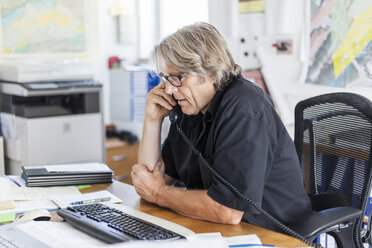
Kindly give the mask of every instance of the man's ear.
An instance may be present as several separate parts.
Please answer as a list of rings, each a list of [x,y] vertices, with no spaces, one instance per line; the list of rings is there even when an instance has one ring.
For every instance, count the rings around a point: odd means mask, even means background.
[[[206,81],[207,82],[211,84],[215,84],[216,80],[216,76],[212,75],[210,76],[209,76],[205,79]]]
[[[216,77],[211,75],[212,76],[202,77],[200,80],[202,85],[202,83],[214,84],[216,81]]]

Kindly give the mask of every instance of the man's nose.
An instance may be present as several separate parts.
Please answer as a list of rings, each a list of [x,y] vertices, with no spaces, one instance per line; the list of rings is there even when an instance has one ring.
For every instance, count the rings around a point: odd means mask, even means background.
[[[165,84],[165,92],[168,94],[172,94],[178,91],[178,88],[172,85],[170,82],[166,81]]]

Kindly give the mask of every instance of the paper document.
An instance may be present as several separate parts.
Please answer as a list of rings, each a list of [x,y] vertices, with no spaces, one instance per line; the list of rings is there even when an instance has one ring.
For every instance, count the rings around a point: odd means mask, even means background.
[[[0,213],[5,213],[14,212],[18,214],[23,213],[30,210],[37,209],[42,208],[40,209],[55,210],[59,208],[51,199],[58,197],[67,196],[77,196],[81,195],[80,191],[76,187],[72,186],[64,187],[51,187],[47,188],[43,187],[27,188],[23,183],[22,185],[20,177],[14,176],[9,176],[12,180],[4,177],[0,177],[0,185],[1,189],[0,194]]]
[[[111,171],[111,170],[106,164],[100,163],[75,163],[77,164],[72,164],[52,165],[45,165],[44,168],[49,172],[98,172]]]
[[[159,242],[143,241],[125,242],[113,245],[107,245],[102,247],[109,248],[164,248],[204,248],[208,247],[219,248],[228,248],[228,246],[224,240],[222,239],[199,239],[191,241],[189,241],[184,239],[182,240],[171,241]]]
[[[22,187],[22,185],[16,181],[13,177],[6,175],[4,175],[4,177],[12,182],[12,186],[14,186],[14,185],[18,187]]]
[[[15,201],[11,200],[7,200],[3,201],[4,200],[0,201],[0,210],[11,209],[12,209],[16,208],[15,203]]]
[[[258,236],[254,234],[250,235],[244,235],[228,237],[223,237],[224,241],[227,243],[230,248],[237,247],[247,247],[245,246],[254,247],[262,247],[262,243]],[[195,235],[200,239],[217,239],[222,238],[221,233],[217,232],[212,232],[214,233],[200,233]]]
[[[23,201],[14,201],[15,208],[8,209],[4,210],[0,210],[0,214],[3,213],[14,212],[17,214],[23,213],[34,209],[39,209],[54,210],[58,209],[58,206],[51,200],[36,200],[28,201],[30,200],[27,200]]]
[[[1,127],[2,133],[5,138],[10,140],[15,141],[17,137],[15,123],[15,115],[13,114],[5,113],[1,113],[0,115],[1,123]],[[10,145],[9,147],[11,147]],[[8,149],[8,146],[7,147]]]
[[[122,201],[118,198],[109,192],[105,190],[101,191],[100,191],[78,195],[68,195],[66,196],[53,198],[54,203],[56,204],[62,209],[66,208],[73,205],[72,203],[80,201],[85,201],[89,200],[100,199],[109,198],[110,200],[105,202],[110,203],[122,203]]]
[[[243,235],[239,236],[225,237],[224,239],[230,247],[241,247],[244,245],[250,245],[250,247],[261,247],[262,243],[258,236],[254,234],[250,235]],[[257,245],[258,246],[253,246],[253,245]]]
[[[200,239],[211,239],[222,238],[222,236],[220,232],[214,232],[212,233],[200,233],[196,234],[197,238]]]
[[[39,221],[30,221],[18,225],[17,227],[24,232],[35,238],[39,240],[48,246],[54,248],[77,247],[81,248],[86,247],[101,247],[107,244],[76,229],[66,222]]]
[[[17,186],[17,187],[21,186],[22,187],[26,187],[24,180],[20,177],[22,176],[9,175],[6,177],[10,178],[13,183],[13,186]]]
[[[50,188],[41,187],[37,188],[37,187],[32,188],[24,187],[12,187],[7,190],[0,191],[0,199],[5,200],[29,200],[50,199],[66,195],[81,195],[80,191],[76,187],[72,186],[66,187],[48,187]]]
[[[14,187],[18,187],[20,186],[22,187],[26,185],[22,182],[22,181],[21,177],[17,176],[3,176],[5,177],[0,177],[0,187],[1,189],[5,189]]]

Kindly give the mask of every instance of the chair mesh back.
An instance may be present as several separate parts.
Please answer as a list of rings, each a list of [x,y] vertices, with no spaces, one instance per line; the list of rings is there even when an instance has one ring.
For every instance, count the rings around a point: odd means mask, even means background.
[[[295,115],[295,141],[296,147],[299,157],[304,180],[305,188],[311,199],[315,196],[326,196],[333,201],[333,206],[338,205],[350,206],[364,210],[369,191],[371,175],[372,103],[367,99],[359,95],[348,93],[332,93],[308,99],[301,102],[296,106]]]

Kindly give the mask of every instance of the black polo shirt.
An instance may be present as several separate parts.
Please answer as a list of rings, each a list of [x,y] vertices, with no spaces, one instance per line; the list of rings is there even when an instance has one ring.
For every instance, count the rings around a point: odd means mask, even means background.
[[[311,211],[310,203],[303,186],[303,182],[298,159],[293,142],[276,112],[268,96],[259,88],[239,75],[223,90],[217,92],[205,114],[190,116],[184,114],[179,118],[178,124],[189,139],[216,171],[231,183],[243,194],[250,198],[267,211],[284,223],[291,223],[302,215]],[[179,135],[174,124],[172,124],[167,138],[164,143],[162,157],[165,163],[165,173],[170,176],[183,182],[188,189],[206,189],[210,197],[222,205],[245,212],[243,220],[253,224],[276,230],[272,224],[246,201],[240,199],[236,196],[224,185],[215,178],[199,161]]]

